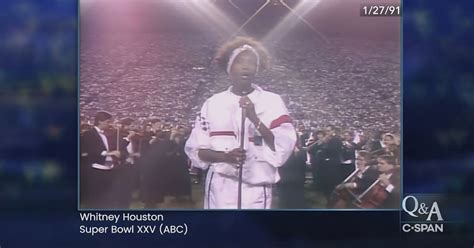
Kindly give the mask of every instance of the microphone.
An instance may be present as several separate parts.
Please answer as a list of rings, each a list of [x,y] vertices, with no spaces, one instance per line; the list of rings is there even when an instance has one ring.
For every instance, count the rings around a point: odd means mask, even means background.
[[[242,209],[242,189],[243,167],[244,161],[240,161],[238,169],[239,170],[238,185],[238,198],[237,205],[238,209]],[[245,129],[246,112],[246,108],[242,108],[241,118],[241,122],[240,143],[240,149],[244,149]],[[248,91],[242,90],[241,92],[242,96],[244,96],[248,95],[251,91],[252,90]]]
[[[243,167],[244,161],[241,161],[239,164],[238,171],[239,169],[238,188],[238,201],[237,206],[238,204],[238,209],[241,209],[242,207],[242,183],[243,171]],[[241,119],[241,123],[240,142],[240,149],[244,149],[245,128],[246,110],[246,108],[242,108]]]

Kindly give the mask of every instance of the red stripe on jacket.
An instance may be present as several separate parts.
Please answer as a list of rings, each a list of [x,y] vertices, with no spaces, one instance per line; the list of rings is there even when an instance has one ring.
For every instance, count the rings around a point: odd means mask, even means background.
[[[283,115],[278,118],[272,121],[270,125],[269,129],[273,129],[280,126],[281,124],[286,123],[292,123],[292,120],[290,116],[286,115]]]
[[[210,136],[236,136],[234,132],[232,131],[213,131],[215,132],[210,132]]]

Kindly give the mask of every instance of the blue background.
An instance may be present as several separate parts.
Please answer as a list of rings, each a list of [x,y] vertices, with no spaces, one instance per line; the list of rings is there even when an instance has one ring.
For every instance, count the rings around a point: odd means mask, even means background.
[[[77,211],[77,51],[77,1],[64,0],[22,1],[4,0],[0,5],[0,138],[0,247],[84,247],[88,245],[100,247],[128,247],[135,245],[142,247],[179,247],[184,246],[209,247],[213,246],[226,247],[258,246],[271,247],[309,246],[338,247],[342,245],[399,247],[402,235],[399,231],[400,212],[318,212],[314,211],[284,212],[164,212],[166,222],[186,223],[192,227],[189,236],[99,236],[91,238],[79,234],[79,215]],[[405,193],[444,193],[466,200],[455,210],[457,218],[466,220],[466,225],[456,234],[407,236],[407,244],[417,246],[414,242],[439,247],[449,243],[451,247],[472,246],[474,233],[471,195],[474,188],[474,80],[473,76],[474,34],[473,1],[422,0],[408,0],[403,3],[404,16],[403,21],[403,179]]]

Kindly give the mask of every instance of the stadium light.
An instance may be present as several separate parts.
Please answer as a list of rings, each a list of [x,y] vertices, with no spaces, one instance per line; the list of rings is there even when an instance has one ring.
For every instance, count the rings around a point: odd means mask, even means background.
[[[237,5],[232,1],[234,0],[228,0],[229,3],[236,9],[244,16],[248,18],[250,17]]]
[[[311,24],[307,21],[304,17],[307,13],[315,8],[322,0],[301,0],[294,9],[287,4],[284,0],[278,0],[282,5],[290,11],[285,18],[276,25],[264,38],[264,42],[275,41],[281,38],[292,28],[300,21],[307,25],[310,29],[314,32],[326,43],[328,43],[327,38],[321,33]]]
[[[248,19],[240,26],[237,25],[215,5],[217,0],[154,0],[157,1],[161,1],[179,5],[179,9],[183,11],[185,15],[189,15],[194,18],[203,22],[209,26],[217,28],[219,35],[231,38],[240,35],[245,35],[244,29],[262,10],[268,6],[283,6],[289,10],[289,13],[265,36],[264,41],[274,41],[281,38],[293,27],[300,21],[304,23],[314,32],[325,41],[327,42],[327,38],[322,34],[311,24],[304,18],[305,15],[319,4],[322,0],[300,0],[295,8],[290,7],[286,2],[286,0],[267,0],[249,17],[238,5],[235,0],[227,0],[229,4],[239,11],[244,16]],[[81,0],[81,2],[88,2],[99,1],[101,0]]]
[[[260,6],[260,8],[255,11],[234,33],[232,36],[234,36],[241,32],[244,27],[256,16],[268,5],[273,1],[271,0],[266,0],[266,2]]]
[[[190,14],[194,17],[206,23],[211,27],[217,27],[220,35],[229,37],[232,34],[233,30],[237,30],[238,26],[227,16],[218,8],[217,8],[215,4],[216,0],[188,0],[183,2],[182,9],[186,11],[184,14],[188,15]]]

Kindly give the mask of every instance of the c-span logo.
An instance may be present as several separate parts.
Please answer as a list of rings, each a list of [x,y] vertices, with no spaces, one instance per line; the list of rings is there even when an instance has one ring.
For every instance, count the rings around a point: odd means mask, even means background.
[[[402,231],[406,233],[412,232],[421,233],[435,233],[444,231],[444,220],[438,202],[430,199],[423,200],[419,200],[417,197],[409,195],[404,198],[402,202],[402,208],[405,214],[404,219],[402,222]]]

